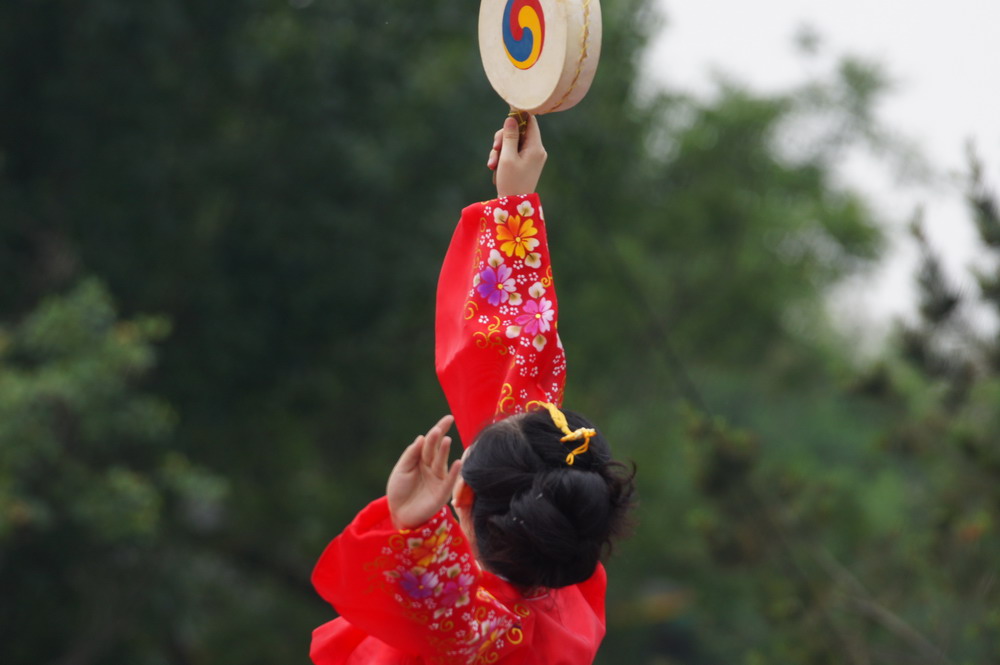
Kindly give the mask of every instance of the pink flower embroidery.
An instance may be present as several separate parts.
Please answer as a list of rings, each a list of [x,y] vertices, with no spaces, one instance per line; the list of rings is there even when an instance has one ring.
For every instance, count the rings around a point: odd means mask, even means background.
[[[469,588],[475,580],[473,576],[465,574],[460,576],[455,580],[446,582],[443,588],[440,601],[443,606],[450,607],[460,607],[470,603],[469,592]]]
[[[476,287],[481,297],[485,298],[491,306],[496,306],[503,302],[507,302],[511,293],[515,291],[516,287],[512,274],[512,269],[501,263],[497,268],[487,267],[479,274],[479,283]]]
[[[523,331],[530,335],[535,335],[541,332],[546,332],[550,330],[551,326],[551,322],[556,314],[552,308],[552,302],[543,297],[537,300],[529,300],[523,307],[524,314],[519,315],[515,320],[516,324],[522,327]]]

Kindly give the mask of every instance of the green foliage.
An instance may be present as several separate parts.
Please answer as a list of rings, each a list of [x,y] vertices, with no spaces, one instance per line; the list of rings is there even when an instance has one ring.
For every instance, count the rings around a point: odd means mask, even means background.
[[[952,285],[918,224],[914,233],[925,255],[920,274],[922,321],[901,328],[895,350],[837,392],[819,385],[792,395],[775,390],[771,380],[749,394],[745,386],[731,388],[745,403],[742,410],[727,409],[730,417],[749,424],[753,430],[734,429],[721,420],[688,415],[689,429],[671,434],[682,441],[685,455],[672,461],[683,468],[659,475],[660,489],[643,496],[688,518],[670,525],[669,535],[644,536],[636,563],[656,576],[678,576],[689,581],[673,594],[683,600],[672,609],[674,631],[662,633],[663,653],[699,662],[896,663],[990,663],[1000,657],[995,640],[998,601],[995,564],[1000,548],[1000,463],[995,446],[1000,417],[1000,378],[992,361],[999,343],[967,320],[976,308],[1000,313],[1000,302],[985,288],[978,295],[959,292]],[[973,163],[970,201],[985,244],[998,222],[995,199],[982,182],[979,167]]]
[[[67,294],[48,297],[20,323],[0,330],[0,584],[6,600],[0,613],[0,635],[6,662],[33,662],[101,658],[127,644],[135,649],[142,641],[135,632],[149,628],[142,623],[164,618],[176,608],[159,608],[150,586],[176,584],[178,571],[164,571],[163,561],[179,551],[173,540],[178,530],[208,521],[221,510],[225,484],[165,445],[175,425],[175,414],[163,400],[140,391],[137,384],[155,363],[152,342],[164,338],[169,327],[164,319],[152,316],[120,321],[103,285],[88,279]]]
[[[0,512],[5,518],[0,529],[6,540],[22,529],[44,533],[65,520],[110,542],[144,538],[159,530],[160,495],[150,480],[118,464],[122,452],[142,457],[151,442],[162,440],[173,424],[172,412],[158,399],[130,393],[129,382],[149,369],[154,357],[148,340],[163,336],[165,323],[157,318],[119,323],[102,287],[89,281],[64,299],[51,298],[20,325],[3,336],[3,373],[0,377],[0,438],[3,442],[2,478],[6,496]],[[63,465],[79,451],[75,472],[62,476]]]

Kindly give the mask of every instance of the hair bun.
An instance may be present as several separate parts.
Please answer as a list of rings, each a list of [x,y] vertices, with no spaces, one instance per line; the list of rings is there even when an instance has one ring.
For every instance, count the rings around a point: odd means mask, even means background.
[[[582,582],[592,575],[604,550],[621,530],[632,495],[632,473],[626,476],[616,472],[622,466],[612,461],[606,442],[600,434],[591,439],[590,451],[578,456],[573,467],[565,464],[566,448],[546,412],[538,412],[500,422],[483,432],[463,466],[463,476],[475,494],[473,517],[481,563],[519,586],[557,588]],[[574,427],[591,426],[581,416],[566,412]]]

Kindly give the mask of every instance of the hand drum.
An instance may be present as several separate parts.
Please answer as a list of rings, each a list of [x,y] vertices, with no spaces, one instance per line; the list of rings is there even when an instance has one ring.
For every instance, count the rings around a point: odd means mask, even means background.
[[[479,43],[482,60],[488,79],[495,90],[513,109],[534,114],[541,114],[568,109],[580,101],[589,89],[598,64],[601,42],[601,14],[599,0],[482,0],[479,19]]]

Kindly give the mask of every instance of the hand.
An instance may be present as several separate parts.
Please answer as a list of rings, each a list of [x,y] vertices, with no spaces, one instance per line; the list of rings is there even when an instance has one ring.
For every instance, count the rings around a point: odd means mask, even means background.
[[[517,122],[514,118],[508,117],[505,122],[503,128],[496,133],[492,149],[487,162],[488,168],[496,171],[495,176],[498,197],[536,192],[538,182],[548,154],[542,144],[538,122],[535,116],[529,115],[523,145],[519,146],[520,139]]]
[[[454,421],[452,416],[446,415],[424,435],[419,436],[404,451],[393,469],[388,480],[386,493],[393,524],[398,529],[414,528],[426,522],[438,512],[449,500],[461,467],[461,460],[454,461],[449,470],[447,463],[449,450],[452,440],[446,433]]]

